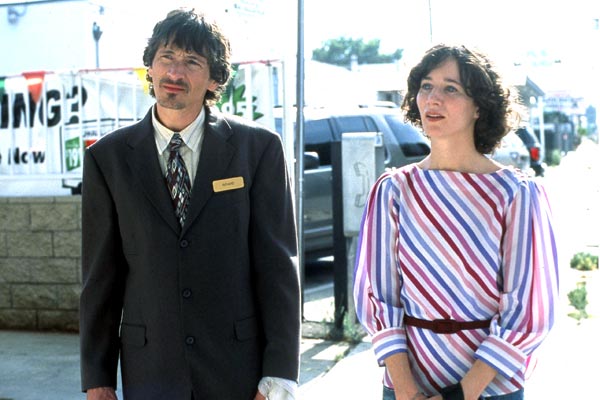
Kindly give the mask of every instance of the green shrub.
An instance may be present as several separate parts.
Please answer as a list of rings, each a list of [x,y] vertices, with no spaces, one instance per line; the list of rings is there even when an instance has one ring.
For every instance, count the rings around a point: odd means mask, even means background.
[[[551,166],[557,166],[560,164],[562,156],[561,155],[560,150],[556,149],[554,149],[547,155],[546,160],[548,165]]]
[[[573,290],[568,293],[568,298],[570,303],[578,312],[574,314],[568,314],[572,317],[578,320],[589,317],[586,311],[586,307],[588,303],[587,298],[587,291],[585,282],[579,282],[576,289]]]
[[[345,314],[343,321],[344,337],[345,340],[352,344],[356,344],[361,342],[366,333],[363,329],[361,325],[356,321],[356,317],[354,313],[350,312]]]
[[[574,255],[571,260],[570,263],[571,268],[581,271],[589,271],[593,270],[598,269],[598,256],[592,254],[587,252],[579,252]]]

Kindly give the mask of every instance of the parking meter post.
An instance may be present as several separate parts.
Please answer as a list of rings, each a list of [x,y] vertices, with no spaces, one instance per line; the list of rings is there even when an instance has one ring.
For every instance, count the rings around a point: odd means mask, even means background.
[[[348,309],[348,269],[346,239],[344,232],[343,200],[342,179],[342,155],[341,142],[333,141],[331,147],[332,185],[333,234],[334,244],[334,324],[336,337],[340,333],[343,338],[343,321],[345,313]]]
[[[348,323],[352,325],[357,325],[358,321],[357,316],[355,310],[355,305],[353,293],[354,272],[354,268],[356,260],[356,253],[358,240],[358,236],[357,235],[346,238],[347,244],[347,264],[349,268],[347,270],[347,282],[348,304],[349,315],[348,318]]]

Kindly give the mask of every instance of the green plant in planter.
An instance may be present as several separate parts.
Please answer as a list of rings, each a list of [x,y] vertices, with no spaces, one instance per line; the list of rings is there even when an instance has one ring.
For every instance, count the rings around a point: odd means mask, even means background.
[[[587,291],[585,282],[578,282],[576,288],[568,293],[568,298],[570,303],[578,312],[569,314],[569,316],[574,318],[579,321],[582,319],[588,318],[588,315],[586,311],[586,307],[588,303],[587,298]]]
[[[344,338],[349,343],[354,344],[361,343],[362,339],[366,334],[361,325],[356,321],[356,315],[352,312],[347,312],[344,316],[343,322]]]
[[[592,254],[587,252],[577,252],[572,258],[570,262],[571,268],[581,271],[589,271],[598,269],[598,256]]]
[[[560,150],[556,149],[554,149],[547,155],[546,160],[547,164],[550,166],[557,166],[560,164],[562,156]]]

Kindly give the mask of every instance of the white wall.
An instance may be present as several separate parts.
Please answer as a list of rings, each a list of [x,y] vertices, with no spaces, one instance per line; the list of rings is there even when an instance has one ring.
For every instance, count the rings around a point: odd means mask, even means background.
[[[18,74],[25,71],[32,71],[43,70],[50,71],[91,68],[95,68],[95,43],[92,32],[93,23],[98,17],[99,7],[87,1],[79,0],[36,3],[9,6],[0,4],[0,53],[2,57],[0,64],[0,75],[7,76]],[[9,14],[18,15],[9,20]]]

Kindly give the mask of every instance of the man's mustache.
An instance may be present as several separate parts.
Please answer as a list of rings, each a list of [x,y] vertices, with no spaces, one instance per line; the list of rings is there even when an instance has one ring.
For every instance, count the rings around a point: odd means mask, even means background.
[[[180,86],[188,90],[188,85],[182,80],[180,80],[174,81],[168,78],[162,78],[160,81],[160,85],[167,84]]]

